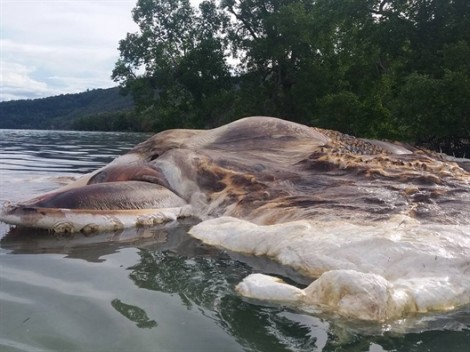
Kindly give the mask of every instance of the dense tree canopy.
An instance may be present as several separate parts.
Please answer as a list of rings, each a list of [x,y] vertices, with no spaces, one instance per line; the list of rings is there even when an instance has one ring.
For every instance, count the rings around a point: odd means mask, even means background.
[[[119,44],[120,57],[111,76],[135,99],[140,127],[144,129],[155,130],[172,127],[211,127],[247,115],[269,115],[327,128],[333,128],[355,135],[452,145],[456,149],[459,143],[468,143],[470,126],[470,1],[464,0],[205,0],[196,8],[192,7],[189,0],[138,0],[132,15],[140,30],[136,33],[130,33]]]

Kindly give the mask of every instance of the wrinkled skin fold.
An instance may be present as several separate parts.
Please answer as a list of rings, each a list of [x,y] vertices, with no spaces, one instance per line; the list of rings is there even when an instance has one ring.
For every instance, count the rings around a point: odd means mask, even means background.
[[[157,224],[192,215],[204,221],[195,233],[202,241],[210,241],[200,232],[211,220],[226,217],[234,218],[260,227],[281,224],[290,237],[295,235],[289,223],[303,221],[323,229],[347,224],[372,228],[373,237],[380,238],[399,217],[402,223],[412,223],[445,233],[455,231],[463,238],[461,252],[470,255],[466,234],[470,233],[470,177],[468,160],[450,160],[444,156],[396,143],[355,138],[338,132],[309,127],[271,117],[249,117],[212,130],[171,130],[158,133],[108,165],[60,189],[19,204],[5,204],[0,215],[0,220],[14,225],[43,228],[60,232],[90,232]],[[423,305],[421,310],[412,297],[402,308],[388,309],[392,313],[356,314],[353,308],[342,309],[346,315],[362,319],[385,320],[411,311],[414,303],[417,311],[449,308],[453,305],[469,304],[462,297],[470,293],[469,283],[465,282],[457,295],[441,306],[434,304]],[[345,259],[343,265],[304,267],[297,263],[285,263],[313,280],[332,270],[350,270],[352,264]],[[384,294],[391,295],[393,283],[385,274],[360,265],[353,267],[355,271],[381,276],[385,283],[372,276],[373,282],[380,282]],[[253,242],[248,252],[255,255],[266,255],[282,263],[285,258],[299,252],[295,247],[290,254],[259,250]],[[247,234],[245,224],[233,222],[233,238]],[[303,303],[329,305],[338,310],[345,302],[321,302],[302,298]],[[263,295],[254,294],[245,282],[242,294],[263,300]],[[460,257],[461,270],[455,269],[456,275],[465,273],[470,264]],[[315,226],[306,232],[300,231],[301,235],[315,237]],[[377,307],[379,300],[371,296],[375,312],[386,312]],[[359,235],[361,230],[349,233],[345,230],[342,238]],[[296,291],[291,295],[297,302],[303,294]],[[225,249],[224,240],[212,244]],[[449,251],[448,256],[459,256],[457,252]],[[343,274],[330,277],[345,279]],[[439,248],[436,253],[447,258]],[[388,248],[381,247],[384,256]],[[292,301],[286,297],[279,301]]]

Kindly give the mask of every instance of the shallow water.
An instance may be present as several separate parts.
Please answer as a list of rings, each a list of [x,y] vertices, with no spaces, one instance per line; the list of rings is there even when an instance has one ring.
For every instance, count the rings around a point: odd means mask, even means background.
[[[0,351],[466,351],[470,343],[470,314],[468,306],[453,312],[415,316],[386,324],[358,323],[319,313],[303,314],[283,307],[261,305],[243,300],[234,292],[234,286],[250,273],[259,271],[282,274],[282,269],[263,259],[247,258],[209,248],[190,238],[186,233],[192,222],[144,230],[130,230],[119,233],[107,233],[86,237],[82,235],[63,237],[32,230],[15,230],[0,222]],[[0,202],[22,200],[57,187],[61,183],[102,166],[148,136],[140,134],[7,130],[0,130]]]

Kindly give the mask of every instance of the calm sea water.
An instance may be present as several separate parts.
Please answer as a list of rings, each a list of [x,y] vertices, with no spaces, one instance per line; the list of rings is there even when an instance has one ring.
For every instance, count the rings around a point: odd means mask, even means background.
[[[186,232],[190,224],[171,225],[161,228],[88,236],[78,235],[62,237],[33,230],[17,231],[0,222],[0,351],[270,351],[468,351],[470,344],[470,314],[468,307],[453,312],[411,317],[392,324],[364,324],[330,316],[304,314],[277,306],[263,306],[244,301],[234,293],[234,286],[247,275],[262,268],[275,272],[275,265],[264,261],[242,258],[206,247],[189,237]],[[142,134],[12,130],[0,130],[0,201],[18,201],[55,188],[64,182],[102,166],[148,137]]]

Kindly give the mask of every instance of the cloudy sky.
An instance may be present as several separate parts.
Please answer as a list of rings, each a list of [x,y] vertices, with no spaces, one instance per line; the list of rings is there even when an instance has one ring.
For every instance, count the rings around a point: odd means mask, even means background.
[[[68,93],[82,92],[88,89],[111,87],[117,85],[109,78],[119,54],[118,47],[119,40],[123,39],[127,32],[137,32],[137,25],[132,21],[131,12],[137,0],[0,0],[0,101],[16,99],[28,99]]]

